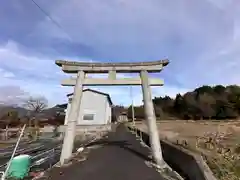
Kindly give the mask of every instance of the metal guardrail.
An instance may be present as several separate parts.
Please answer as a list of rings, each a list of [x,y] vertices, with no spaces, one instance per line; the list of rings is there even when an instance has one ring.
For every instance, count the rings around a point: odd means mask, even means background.
[[[18,150],[28,149],[29,147],[27,146],[31,146],[32,147],[34,145],[38,145],[41,143],[34,141],[31,141],[27,142],[22,142],[20,145],[19,143]],[[8,153],[12,153],[13,149],[14,149],[15,145],[13,145],[3,148],[0,149],[0,155],[3,154]]]
[[[0,165],[0,169],[4,168],[7,164],[7,163]]]
[[[26,148],[24,148],[16,151],[16,155],[18,155],[22,153],[32,153],[30,152],[38,150],[44,147],[44,145],[41,145],[41,146]],[[1,157],[7,157],[11,155],[12,153],[12,151],[8,151],[10,152],[6,152],[0,153]]]
[[[31,168],[35,166],[38,166],[44,163],[50,159],[50,160],[54,157],[55,153],[55,148],[53,148],[53,149],[43,152],[31,158],[31,160],[34,162],[31,164]]]
[[[52,167],[52,166],[58,162],[60,157],[61,149],[60,149],[62,145],[58,145],[57,147],[51,149],[38,154],[30,159],[33,161],[31,167],[33,169],[37,169],[38,171],[45,170]]]
[[[36,160],[43,157],[48,155],[54,153],[55,149],[53,147],[53,149],[45,151],[41,153],[36,155],[36,156],[31,157],[31,160]]]
[[[55,153],[56,150],[62,146],[63,145],[58,145],[58,146],[46,151],[44,151],[32,157],[31,159],[34,160],[44,157],[45,155],[48,156],[50,155],[48,154],[52,155],[51,154]]]
[[[59,145],[56,147],[52,148],[52,149],[41,152],[36,155],[31,157],[31,159],[32,163],[31,168],[33,167],[43,165],[41,164],[48,162],[46,161],[50,160],[50,165],[51,163],[51,159],[55,157],[54,156],[58,155],[61,152],[56,151],[63,145]],[[6,163],[5,163],[1,165],[0,166],[0,170],[1,170],[5,169],[8,163],[7,161]]]
[[[41,151],[37,154],[34,153],[35,155],[31,157],[31,164],[30,168],[35,169],[38,171],[44,170],[50,168],[59,161],[60,157],[62,144],[58,144],[57,146],[47,150],[43,150]],[[31,156],[31,152],[35,151],[44,147],[47,147],[44,145],[42,145],[34,148],[27,148],[27,150],[18,152],[15,154],[17,155],[20,153],[27,153]],[[88,140],[89,141],[81,142],[81,146],[85,146],[89,144],[97,139],[96,137],[93,137]],[[7,161],[5,164],[0,165],[0,172],[4,170],[6,167],[8,163]],[[78,151],[78,149],[75,150]]]

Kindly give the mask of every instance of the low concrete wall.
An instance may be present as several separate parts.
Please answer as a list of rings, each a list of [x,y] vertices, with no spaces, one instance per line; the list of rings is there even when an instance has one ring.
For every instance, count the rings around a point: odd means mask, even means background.
[[[200,155],[197,155],[187,150],[172,144],[164,140],[161,140],[161,145],[163,153],[163,157],[166,162],[177,172],[183,177],[186,179],[193,180],[216,180],[216,178],[214,177],[212,172],[208,166],[204,161]],[[143,132],[138,129],[134,129],[131,127],[129,127],[130,129],[135,131],[142,139],[148,146],[150,146],[149,137],[148,133]]]
[[[76,128],[76,140],[80,140],[83,141],[86,139],[87,139],[103,135],[112,130],[114,126],[114,124],[109,124],[105,125],[77,125]],[[41,138],[57,138],[55,137],[54,136],[54,126],[46,126],[43,128],[41,128]],[[63,126],[59,126],[57,131],[58,131],[59,134],[58,139],[62,139],[63,138],[66,127],[66,125],[61,125]]]
[[[49,126],[45,126],[42,128],[40,130],[41,133],[53,133],[55,127],[54,126],[48,125]]]
[[[106,125],[77,125],[76,128],[76,134],[78,134],[90,132],[96,132],[107,131],[111,131],[112,127],[112,125],[110,124]],[[67,126],[60,126],[59,128],[59,132],[64,132],[66,127]]]
[[[76,128],[76,134],[86,132],[92,132],[107,131],[111,131],[112,124],[108,124],[106,125],[77,125]],[[40,130],[43,133],[53,133],[55,127],[53,126],[46,126]],[[66,126],[67,125],[63,125],[58,127],[58,132],[63,133],[65,132]]]

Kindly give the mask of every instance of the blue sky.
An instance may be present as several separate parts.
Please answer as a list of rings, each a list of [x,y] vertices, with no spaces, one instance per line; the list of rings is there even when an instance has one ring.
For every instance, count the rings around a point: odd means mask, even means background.
[[[29,0],[22,1],[8,0],[0,2],[0,20],[1,24],[0,33],[0,102],[17,102],[23,97],[31,95],[36,96],[45,96],[49,101],[50,106],[56,103],[66,102],[66,94],[72,91],[73,87],[60,87],[60,80],[67,76],[54,63],[56,59],[63,59],[81,61],[116,62],[125,61],[150,61],[168,58],[171,62],[162,72],[154,76],[164,79],[165,83],[163,87],[152,88],[153,96],[167,95],[174,96],[178,93],[182,93],[204,84],[240,84],[240,0],[180,0],[176,1],[156,0],[80,0],[35,0],[40,6],[50,14],[52,18],[60,24],[62,29],[58,27],[47,17]],[[128,105],[131,101],[129,87],[100,87],[94,88],[111,94],[114,104]],[[133,87],[135,104],[140,104],[142,99],[140,87]]]

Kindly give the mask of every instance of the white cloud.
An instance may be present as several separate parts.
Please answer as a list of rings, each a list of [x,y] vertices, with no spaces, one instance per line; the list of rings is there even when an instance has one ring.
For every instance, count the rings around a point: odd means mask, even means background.
[[[33,30],[31,36],[36,35],[41,39],[56,40],[53,38],[66,39],[72,42],[84,43],[97,50],[98,53],[108,61],[125,60],[152,60],[162,58],[166,56],[170,58],[170,63],[161,74],[167,85],[161,87],[153,88],[153,96],[166,95],[175,96],[178,92],[182,93],[203,84],[240,84],[240,52],[240,7],[238,1],[230,0],[186,0],[176,1],[154,0],[133,0],[129,1],[117,0],[108,1],[100,0],[91,1],[87,0],[78,1],[74,0],[65,1],[59,0],[54,2],[54,6],[48,6],[48,2],[41,2],[41,5],[46,8],[53,18],[58,21],[71,37],[69,38],[62,30],[58,28],[47,18],[39,23]],[[71,92],[73,88],[60,87],[60,79],[67,76],[54,63],[54,59],[50,59],[50,54],[28,56],[20,51],[16,42],[9,40],[6,44],[0,47],[0,66],[4,71],[0,72],[0,80],[2,85],[9,85],[14,84],[19,86],[28,92],[45,95],[50,101],[59,103],[65,100],[65,94]],[[95,87],[95,89],[110,93],[115,103],[127,104],[131,104],[130,91],[130,87]],[[141,104],[142,99],[141,88],[134,88],[134,103]],[[65,58],[76,60],[84,59],[84,57],[68,57],[67,52]],[[87,56],[87,61],[93,60]],[[181,84],[181,88],[174,84]],[[101,75],[102,78],[107,75]]]
[[[98,0],[90,1],[84,0],[80,2],[76,0],[69,0],[68,2],[60,1],[48,11],[57,20],[71,36],[73,41],[81,42],[84,41],[96,48],[103,54],[117,54],[118,58],[129,59],[139,58],[145,60],[158,59],[168,56],[171,62],[168,68],[166,66],[166,74],[170,74],[168,78],[174,79],[186,87],[193,87],[204,84],[225,83],[240,83],[238,67],[239,67],[239,38],[236,38],[239,33],[239,27],[238,27],[240,7],[238,2],[233,0],[208,0],[196,1],[188,0],[174,1],[154,0],[146,1],[142,0],[122,1],[118,0],[108,1],[102,1]],[[55,32],[60,30],[47,20],[41,22],[37,28],[44,33],[45,38],[49,38],[57,36],[60,38],[67,38]],[[225,55],[221,54],[225,51]]]
[[[221,9],[225,9],[232,5],[234,1],[235,0],[207,0],[216,6]]]
[[[5,72],[3,75],[4,78],[12,78],[16,76],[11,72]]]
[[[0,104],[11,105],[13,105],[17,104],[22,103],[22,102],[25,98],[29,96],[29,93],[28,93],[23,90],[18,86],[11,85],[13,86],[0,86]]]
[[[50,101],[51,105],[55,104],[55,102],[63,101],[65,97],[64,93],[68,92],[68,88],[64,89],[60,87],[60,78],[64,77],[64,73],[60,74],[61,69],[54,64],[54,60],[48,59],[42,59],[41,57],[27,56],[22,53],[18,51],[18,44],[14,42],[12,42],[0,47],[0,61],[1,61],[0,65],[1,69],[0,74],[4,74],[0,77],[1,85],[2,87],[15,86],[21,87],[22,91],[28,92],[33,95],[43,95],[47,97]],[[12,72],[8,72],[6,69],[11,69]],[[58,94],[60,98],[53,96]],[[11,44],[11,46],[8,45]]]
[[[177,94],[181,94],[181,95],[189,91],[191,91],[194,89],[181,88],[173,86],[165,86],[161,87],[152,87],[153,96],[159,97],[160,96],[170,96],[171,98],[175,98]]]
[[[15,77],[14,73],[10,72],[11,71],[7,71],[5,70],[0,68],[0,76],[2,76],[4,78],[11,78]]]
[[[54,60],[47,59],[43,59],[36,57],[31,56],[27,56],[18,51],[18,46],[15,42],[11,42],[11,46],[8,45],[0,47],[0,57],[1,65],[4,65],[4,67],[10,68],[14,71],[16,75],[14,76],[10,72],[6,72],[4,69],[0,69],[0,74],[4,72],[5,76],[0,76],[1,85],[3,90],[0,93],[0,98],[5,102],[4,97],[7,98],[7,101],[13,101],[13,97],[17,98],[16,97],[15,91],[17,88],[18,92],[27,92],[34,96],[44,95],[49,101],[51,106],[57,103],[62,103],[67,100],[66,95],[67,94],[72,92],[73,88],[69,87],[60,87],[60,80],[66,77],[59,67],[54,64]],[[90,87],[92,88],[110,94],[115,104],[120,104],[127,105],[131,104],[131,98],[130,87],[118,87],[114,86],[112,87]],[[159,87],[159,91],[158,89],[153,90],[153,95],[164,95],[169,93],[173,95],[178,93],[180,90],[176,87],[171,87],[165,86],[163,87]],[[134,104],[138,105],[142,103],[141,87],[133,87],[133,92]],[[108,76],[102,74],[98,75],[92,75],[92,77],[102,78],[106,78]],[[132,77],[128,74],[118,74],[118,78],[127,77]],[[54,76],[56,80],[48,82],[48,78],[54,77]],[[30,78],[36,74],[39,79],[34,78]],[[26,74],[30,75],[27,77],[23,76]],[[10,94],[6,96],[7,91]]]

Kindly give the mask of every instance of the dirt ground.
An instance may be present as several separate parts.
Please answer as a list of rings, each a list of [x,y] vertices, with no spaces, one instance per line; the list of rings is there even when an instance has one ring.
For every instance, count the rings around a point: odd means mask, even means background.
[[[232,121],[199,121],[172,120],[168,121],[161,121],[157,123],[159,134],[161,139],[166,139],[176,144],[183,146],[188,149],[205,155],[206,160],[210,167],[219,179],[239,179],[240,175],[240,120]],[[136,127],[147,133],[147,127],[146,122],[137,122]]]
[[[222,141],[221,143],[227,146],[234,146],[238,144],[240,144],[240,121],[191,121],[177,120],[175,121],[162,121],[157,123],[158,128],[160,137],[164,139],[165,138],[173,142],[177,140],[187,140],[189,144],[194,145],[196,144],[197,140],[205,137],[209,137],[213,135],[223,136],[222,137]],[[145,122],[139,122],[141,123],[136,123],[136,126],[140,129],[146,132],[147,132],[147,126]]]

